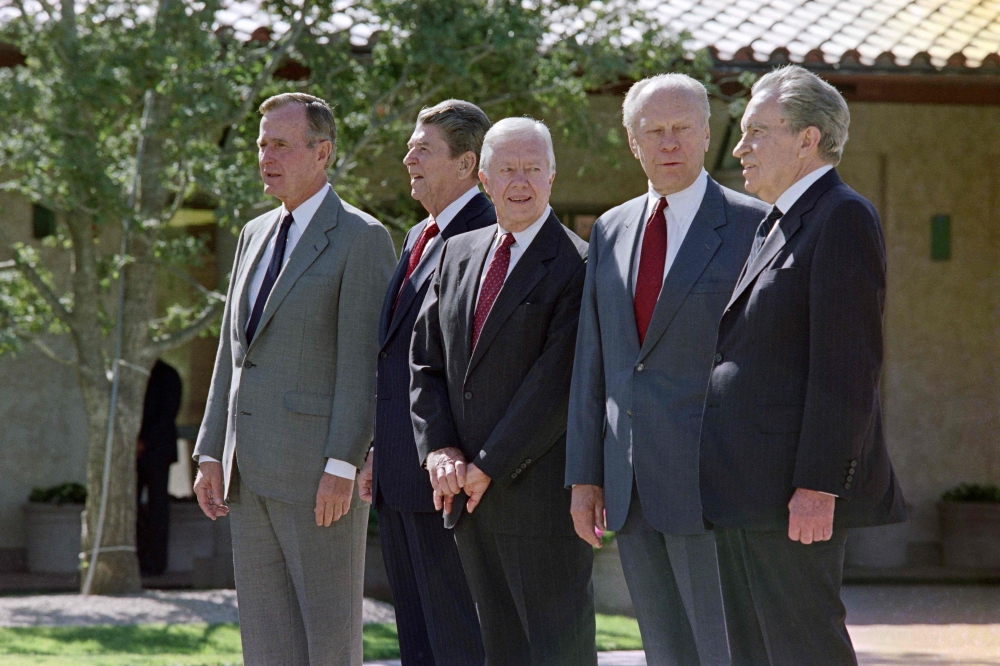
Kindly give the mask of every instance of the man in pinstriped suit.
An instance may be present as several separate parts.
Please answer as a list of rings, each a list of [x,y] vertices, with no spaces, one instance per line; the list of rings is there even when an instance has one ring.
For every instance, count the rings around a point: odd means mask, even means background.
[[[421,467],[413,434],[409,397],[410,377],[409,350],[414,325],[445,241],[458,235],[496,223],[494,207],[479,190],[477,174],[483,137],[490,126],[487,116],[474,104],[458,100],[447,100],[420,112],[404,161],[410,174],[412,195],[431,215],[408,232],[395,274],[385,294],[380,324],[375,432],[373,448],[358,479],[362,499],[373,503],[378,514],[382,551],[393,597],[403,666],[483,666],[484,656],[478,620],[452,532],[444,527],[440,516],[435,510],[427,472]]]

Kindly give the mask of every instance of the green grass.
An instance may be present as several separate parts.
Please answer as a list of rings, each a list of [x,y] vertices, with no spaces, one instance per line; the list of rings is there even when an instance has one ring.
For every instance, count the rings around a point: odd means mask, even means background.
[[[0,628],[0,664],[8,666],[236,666],[242,663],[239,629],[237,624],[186,624],[182,625],[143,625],[121,626]],[[600,651],[642,649],[636,620],[624,617],[597,615],[597,646]],[[398,658],[399,654],[396,626],[391,624],[371,624],[364,627],[364,659],[369,660]]]

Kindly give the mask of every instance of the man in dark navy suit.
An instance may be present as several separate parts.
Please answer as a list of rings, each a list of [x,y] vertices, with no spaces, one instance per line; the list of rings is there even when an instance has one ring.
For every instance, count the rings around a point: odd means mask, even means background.
[[[835,170],[848,136],[849,114],[845,100],[833,87],[801,67],[788,66],[758,79],[742,121],[743,135],[733,154],[741,160],[747,190],[773,206],[758,228],[746,265],[721,320],[701,433],[701,488],[704,516],[714,524],[727,625],[733,666],[854,666],[857,661],[845,624],[846,613],[840,597],[846,528],[905,521],[904,501],[889,459],[883,436],[879,389],[883,353],[882,322],[886,284],[886,259],[881,225],[874,206],[843,183]]]
[[[373,501],[378,514],[383,554],[395,606],[403,666],[481,666],[485,659],[477,616],[452,532],[445,529],[440,514],[435,512],[432,487],[418,457],[410,415],[410,379],[409,350],[414,324],[445,241],[451,237],[497,223],[494,207],[478,187],[479,158],[483,140],[491,122],[474,103],[449,100],[421,111],[404,160],[411,179],[411,194],[427,210],[429,217],[412,228],[406,237],[400,260],[386,294],[380,321],[376,419],[374,445],[358,481],[362,499]]]

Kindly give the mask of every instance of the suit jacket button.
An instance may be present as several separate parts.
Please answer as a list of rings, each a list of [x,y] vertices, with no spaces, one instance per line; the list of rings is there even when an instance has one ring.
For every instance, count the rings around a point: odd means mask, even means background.
[[[640,363],[636,366],[636,370],[641,373],[644,369],[644,364]]]
[[[851,463],[851,468],[856,468],[858,463],[857,464],[857,460],[852,460]]]
[[[248,358],[244,362],[244,368],[251,368],[255,367],[255,363],[254,365]]]
[[[515,479],[517,478],[517,474],[516,472],[512,474],[511,475],[511,479]]]
[[[852,484],[850,482],[846,482],[844,486],[848,491],[850,489]]]
[[[464,393],[464,398],[467,400],[471,400],[473,397],[473,393],[470,391],[468,391]]]
[[[526,466],[532,462],[530,458],[528,458],[524,461],[525,463]]]
[[[720,353],[716,353],[714,359],[715,363],[720,363],[723,359],[723,355]]]
[[[381,359],[382,358],[387,358],[388,356],[387,352],[383,351],[381,351],[379,355]]]

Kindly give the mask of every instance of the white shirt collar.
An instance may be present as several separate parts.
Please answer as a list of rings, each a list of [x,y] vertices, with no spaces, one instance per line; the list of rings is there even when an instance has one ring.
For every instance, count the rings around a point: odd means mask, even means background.
[[[316,193],[300,205],[291,213],[293,218],[293,224],[304,229],[309,223],[325,199],[328,192],[332,189],[328,182]],[[283,204],[280,220],[287,214],[287,210]]]
[[[667,210],[671,212],[678,221],[692,221],[701,206],[707,187],[708,172],[703,168],[691,185],[683,190],[666,196],[668,206]],[[647,209],[650,213],[654,210],[659,199],[664,196],[655,191],[651,182],[649,188],[649,202]]]
[[[530,245],[541,229],[544,223],[548,218],[551,212],[551,207],[547,206],[541,217],[524,230],[516,232],[511,232],[514,237],[514,246],[525,249]],[[497,235],[495,238],[501,238],[507,231],[497,224]]]
[[[480,191],[478,185],[474,186],[451,203],[437,216],[434,219],[439,231],[443,232],[448,225],[457,215]]]
[[[784,214],[787,213],[796,202],[813,184],[829,171],[835,168],[831,165],[824,165],[807,174],[794,183],[780,195],[774,205]]]

